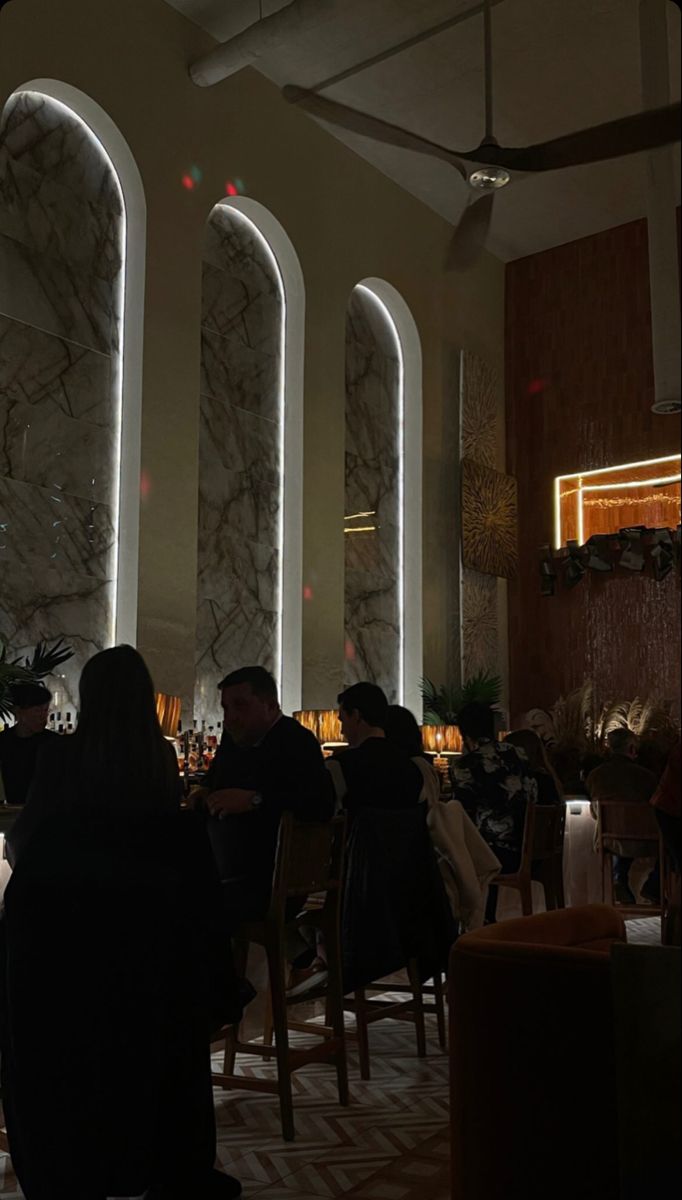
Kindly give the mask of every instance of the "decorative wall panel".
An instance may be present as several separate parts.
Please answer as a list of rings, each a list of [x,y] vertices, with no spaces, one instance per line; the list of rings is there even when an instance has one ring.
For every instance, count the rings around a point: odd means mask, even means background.
[[[203,271],[197,641],[196,718],[215,725],[220,718],[217,683],[228,672],[242,666],[259,664],[274,672],[278,669],[280,628],[281,474],[282,369],[284,306],[281,279],[271,252],[252,222],[228,206],[216,206],[207,226]]]
[[[20,93],[7,101],[0,129],[0,637],[16,655],[23,653],[39,639],[63,636],[75,649],[75,658],[63,666],[54,706],[76,708],[78,675],[87,657],[110,642],[113,628],[117,533],[116,491],[120,443],[120,414],[116,383],[121,342],[121,279],[124,217],[119,183],[102,149],[82,123],[62,105],[34,93]]]
[[[462,552],[464,565],[487,574],[507,578],[515,574],[517,563],[517,494],[516,481],[513,477],[483,466],[471,459],[463,459],[462,464]]]
[[[348,307],[346,334],[346,440],[345,463],[346,480],[345,571],[346,686],[365,679],[383,687],[392,703],[398,701],[401,683],[400,541],[401,535],[400,490],[400,442],[402,411],[402,368],[400,344],[388,310],[366,287],[355,288]]]
[[[460,375],[461,475],[462,574],[461,579],[461,677],[466,680],[481,672],[506,678],[506,659],[505,642],[500,629],[500,612],[505,609],[500,596],[501,581],[496,577],[509,567],[513,557],[516,535],[515,520],[508,511],[506,520],[508,557],[500,553],[499,537],[490,536],[499,527],[499,519],[490,525],[490,507],[482,503],[485,490],[482,485],[483,479],[506,479],[494,469],[503,463],[500,381],[498,372],[476,355],[467,351],[462,354]],[[490,554],[491,544],[496,547],[494,562]]]
[[[654,396],[646,221],[638,221],[510,264],[507,269],[507,424],[509,469],[517,475],[519,491],[520,567],[516,581],[510,587],[510,632],[513,712],[518,713],[535,706],[547,707],[591,676],[603,699],[658,693],[680,703],[680,637],[679,582],[672,576],[658,584],[649,573],[621,575],[604,580],[589,572],[580,587],[546,600],[539,592],[538,548],[553,541],[553,478],[564,474],[679,453],[680,420],[651,413]]]

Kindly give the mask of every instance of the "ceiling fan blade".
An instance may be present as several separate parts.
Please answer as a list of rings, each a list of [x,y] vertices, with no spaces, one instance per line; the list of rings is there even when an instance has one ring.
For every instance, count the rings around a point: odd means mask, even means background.
[[[303,109],[312,115],[337,126],[373,139],[377,141],[441,159],[456,168],[463,178],[467,179],[467,171],[457,154],[449,149],[393,124],[322,96],[315,92],[304,88],[288,85],[283,88],[282,95],[287,102]]]
[[[446,261],[446,269],[462,271],[468,269],[475,264],[484,249],[490,227],[496,193],[491,191],[483,194],[466,208],[454,233],[450,244]]]
[[[519,171],[545,171],[608,160],[662,147],[680,140],[680,125],[681,109],[679,103],[623,118],[529,147],[515,149],[485,145],[473,154],[482,156],[480,161]]]

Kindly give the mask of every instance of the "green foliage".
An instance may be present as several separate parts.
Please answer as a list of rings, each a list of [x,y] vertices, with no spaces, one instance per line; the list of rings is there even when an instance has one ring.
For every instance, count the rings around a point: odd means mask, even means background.
[[[0,643],[0,720],[6,720],[12,715],[11,694],[11,687],[15,684],[23,682],[39,682],[52,673],[62,664],[73,656],[73,650],[60,638],[51,648],[45,641],[39,641],[30,656],[26,657],[23,663],[18,659],[9,660],[7,656],[7,647]]]
[[[424,704],[424,723],[432,725],[447,725],[456,724],[459,711],[467,704],[476,702],[493,706],[499,702],[503,682],[499,676],[480,671],[461,685],[444,685],[438,688],[431,680],[424,678],[421,682],[421,691]]]

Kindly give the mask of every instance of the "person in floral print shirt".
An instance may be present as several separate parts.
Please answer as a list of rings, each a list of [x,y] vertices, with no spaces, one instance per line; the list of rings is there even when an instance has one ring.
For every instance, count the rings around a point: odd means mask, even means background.
[[[466,752],[451,766],[451,778],[454,798],[459,800],[500,862],[502,873],[513,873],[520,865],[526,809],[529,803],[536,803],[538,798],[537,783],[524,752],[512,744],[496,742],[494,712],[490,706],[472,702],[459,712],[458,723]],[[486,916],[489,921],[495,920],[497,888],[491,888]]]

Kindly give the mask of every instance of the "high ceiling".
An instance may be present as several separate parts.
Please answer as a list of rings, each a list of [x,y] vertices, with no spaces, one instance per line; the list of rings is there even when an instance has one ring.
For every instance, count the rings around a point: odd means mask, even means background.
[[[496,134],[502,144],[526,145],[642,110],[638,12],[640,0],[498,0],[493,8]],[[483,23],[478,15],[331,88],[326,94],[457,149],[473,148],[482,139],[484,118]],[[518,178],[498,199],[488,248],[506,262],[645,215],[645,155],[611,162]],[[340,0],[319,27],[262,61],[259,68],[275,83],[312,86],[474,5],[477,0]],[[449,221],[456,222],[469,196],[465,185],[448,165],[330,128],[337,137]],[[285,6],[286,0],[166,0],[222,42],[259,18]],[[680,10],[668,2],[672,98],[680,97]]]

